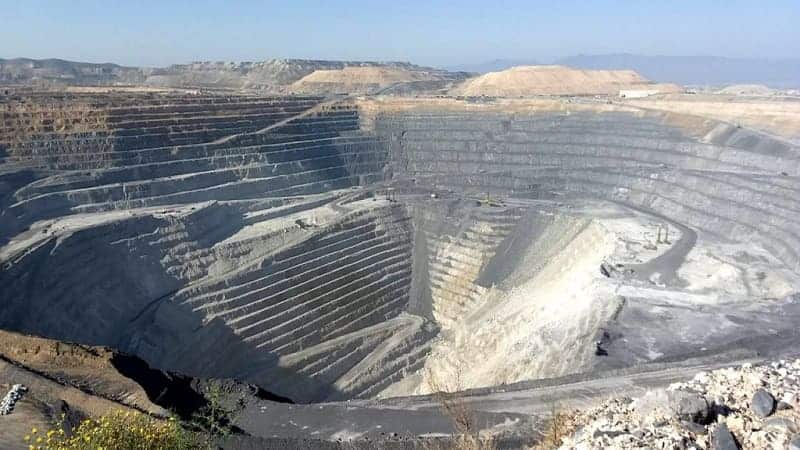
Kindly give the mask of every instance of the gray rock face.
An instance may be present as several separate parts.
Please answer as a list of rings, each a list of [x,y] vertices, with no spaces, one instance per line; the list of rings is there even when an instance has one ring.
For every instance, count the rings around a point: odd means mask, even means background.
[[[709,411],[709,405],[706,399],[702,395],[681,391],[671,391],[660,390],[651,392],[634,402],[634,410],[642,417],[653,416],[674,417],[684,421],[691,422],[702,423],[708,419]]]
[[[791,450],[800,450],[800,435],[793,437],[789,444],[788,449]]]
[[[754,393],[751,403],[751,408],[755,415],[762,418],[770,416],[774,412],[775,406],[775,399],[770,393],[763,389],[759,389]]]
[[[740,448],[735,438],[725,423],[721,423],[717,428],[713,434],[712,447],[715,450],[737,450]]]

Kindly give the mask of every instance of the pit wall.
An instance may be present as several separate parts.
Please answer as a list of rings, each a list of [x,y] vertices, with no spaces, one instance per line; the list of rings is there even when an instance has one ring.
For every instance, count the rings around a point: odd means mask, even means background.
[[[236,206],[214,203],[177,215],[131,217],[81,229],[64,236],[44,240],[6,262],[0,274],[2,309],[0,313],[0,328],[79,343],[109,346],[141,357],[154,367],[198,376],[234,378],[256,383],[268,391],[302,402],[370,396],[401,377],[406,370],[420,367],[427,352],[426,343],[437,331],[418,319],[405,315],[411,281],[411,224],[405,208],[398,204],[375,204],[370,200],[321,226],[306,228],[291,224],[245,238],[231,239],[250,223]]]
[[[379,113],[374,122],[375,132],[388,144],[392,170],[398,179],[413,179],[418,184],[435,186],[482,195],[486,192],[538,198],[553,198],[559,194],[571,194],[612,200],[650,209],[695,229],[736,241],[755,240],[781,259],[791,270],[797,270],[800,259],[800,238],[796,225],[800,215],[800,150],[792,145],[736,127],[718,124],[699,137],[673,124],[678,122],[674,116],[620,112],[588,113],[548,112],[512,115],[488,113]]]
[[[512,230],[522,214],[521,209],[479,205],[474,201],[433,200],[421,202],[410,202],[409,207],[414,220],[414,277],[410,298],[409,311],[435,320],[441,327],[448,329],[461,322],[481,305],[490,284],[477,282],[499,247]]]
[[[270,133],[237,134],[223,141],[174,145],[172,132],[158,128],[176,112],[173,105],[155,117],[147,111],[148,138],[116,142],[111,149],[104,147],[105,136],[91,135],[28,142],[29,151],[16,151],[0,160],[0,243],[0,276],[1,328],[86,344],[105,345],[138,355],[153,366],[198,376],[235,378],[253,382],[270,391],[301,402],[372,395],[401,376],[408,367],[418,367],[427,352],[426,342],[437,331],[424,321],[405,315],[410,287],[412,238],[409,212],[399,204],[351,197],[350,188],[382,180],[387,154],[381,141],[358,132],[358,116],[354,109],[327,109],[290,120]],[[128,112],[134,131],[140,124],[133,108]],[[203,116],[207,103],[186,110]],[[182,122],[193,123],[192,117],[180,117]]]
[[[319,97],[294,97],[280,98],[258,97],[229,97],[199,96],[195,98],[164,98],[159,101],[139,96],[131,96],[136,105],[126,104],[126,99],[109,95],[96,98],[81,96],[74,98],[27,99],[23,102],[10,102],[0,106],[0,145],[7,147],[10,154],[21,157],[58,153],[75,153],[105,151],[119,151],[207,142],[231,134],[252,132],[307,110],[321,101]]]
[[[238,135],[223,142],[145,148],[105,149],[95,137],[84,142],[76,138],[47,141],[44,150],[20,156],[10,156],[0,160],[0,217],[0,239],[11,236],[38,220],[73,214],[218,200],[236,200],[316,194],[382,180],[386,154],[383,145],[374,138],[357,132],[358,118],[355,110],[332,110],[291,121],[280,128],[280,133]],[[78,153],[63,149],[62,145],[75,145],[82,150]]]

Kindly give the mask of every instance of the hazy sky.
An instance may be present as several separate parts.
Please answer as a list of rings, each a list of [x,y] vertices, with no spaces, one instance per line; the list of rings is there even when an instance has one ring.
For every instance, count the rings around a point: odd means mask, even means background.
[[[735,57],[800,57],[800,0],[728,0],[532,1],[468,0],[456,1],[416,0],[372,1],[350,0],[213,1],[17,0],[0,0],[0,57],[60,58],[94,62],[113,62],[129,65],[157,66],[196,60],[261,60],[276,57],[332,59],[405,60],[422,64],[444,66],[463,63],[476,63],[499,58],[548,60],[567,55],[628,52],[655,55],[711,55]]]

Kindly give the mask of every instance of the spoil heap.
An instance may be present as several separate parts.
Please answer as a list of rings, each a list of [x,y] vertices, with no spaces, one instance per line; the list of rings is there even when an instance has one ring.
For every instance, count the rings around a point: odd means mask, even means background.
[[[293,83],[288,89],[292,92],[304,94],[347,93],[375,93],[392,86],[413,83],[436,82],[445,82],[449,80],[440,73],[434,73],[427,71],[387,67],[347,67],[339,70],[318,70]]]
[[[451,95],[502,97],[525,97],[539,95],[617,95],[621,89],[643,89],[664,92],[676,92],[680,89],[675,85],[651,83],[632,70],[582,70],[561,66],[520,66],[498,72],[492,72],[465,81],[450,91]]]

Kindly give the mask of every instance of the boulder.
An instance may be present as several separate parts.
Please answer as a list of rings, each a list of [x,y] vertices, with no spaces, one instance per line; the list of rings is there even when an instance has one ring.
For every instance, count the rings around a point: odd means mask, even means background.
[[[793,437],[789,443],[788,448],[790,450],[800,450],[800,435],[798,435]]]
[[[643,418],[648,417],[655,418],[659,417],[670,418],[676,418],[680,420],[699,423],[706,423],[709,416],[709,405],[706,399],[702,396],[698,394],[679,390],[668,391],[662,390],[651,391],[633,403],[633,408],[638,415]]]
[[[751,402],[751,409],[756,416],[762,418],[770,416],[775,411],[775,398],[767,391],[763,389],[758,389],[753,396]]]
[[[713,434],[712,443],[712,449],[717,450],[737,450],[740,448],[734,436],[730,431],[725,423],[720,423],[717,427]]]

